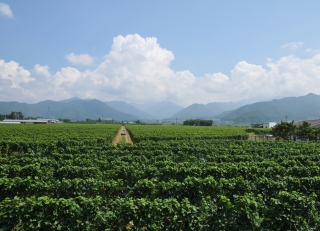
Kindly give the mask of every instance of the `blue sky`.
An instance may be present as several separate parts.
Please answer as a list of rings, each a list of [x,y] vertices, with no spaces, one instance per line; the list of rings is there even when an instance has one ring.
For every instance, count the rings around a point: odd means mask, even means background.
[[[168,100],[184,106],[194,103],[203,103],[229,101],[237,101],[250,98],[271,98],[302,95],[312,92],[320,95],[320,42],[319,38],[320,28],[319,1],[200,1],[109,1],[0,1],[0,101],[36,102],[48,99],[59,100],[76,96],[82,98],[95,98],[105,101],[118,100],[141,103],[151,100],[156,101]]]

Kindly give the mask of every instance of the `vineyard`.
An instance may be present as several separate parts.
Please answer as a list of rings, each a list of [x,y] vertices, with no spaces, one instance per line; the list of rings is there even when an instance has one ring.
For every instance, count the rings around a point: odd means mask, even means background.
[[[130,132],[133,142],[138,142],[148,140],[156,141],[173,140],[187,140],[202,139],[200,140],[209,139],[239,139],[243,137],[247,136],[245,128],[235,127],[216,127],[178,126],[163,126],[155,125],[141,126],[129,125],[125,127]]]
[[[120,125],[60,125],[1,125],[0,148],[0,229],[5,230],[319,230],[320,188],[320,142],[288,142],[238,140],[239,136],[246,136],[245,128],[223,127],[196,127],[149,125],[126,125],[134,144],[111,144],[113,138],[120,129]]]

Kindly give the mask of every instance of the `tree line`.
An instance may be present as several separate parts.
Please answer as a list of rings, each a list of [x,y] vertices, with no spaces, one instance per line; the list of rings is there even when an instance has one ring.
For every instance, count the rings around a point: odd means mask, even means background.
[[[297,125],[294,124],[294,121],[288,122],[284,121],[280,121],[282,122],[278,124],[273,127],[271,132],[274,137],[278,140],[289,140],[293,138],[308,139],[316,138],[316,137],[320,136],[320,127],[316,128],[310,128],[311,124],[309,122],[305,121],[297,126]]]
[[[5,119],[20,120],[22,120],[27,119],[25,120],[32,119],[37,119],[37,117],[33,117],[27,116],[27,117],[21,112],[13,111],[9,114],[0,114],[0,121],[4,120]],[[93,120],[88,118],[84,121],[80,121],[80,122],[89,123],[94,123],[101,122],[103,121],[99,118],[98,120]],[[72,122],[72,120],[70,119],[65,119],[59,118],[59,120],[63,122],[68,123]]]
[[[0,114],[0,120],[9,119],[25,119],[25,118],[22,112],[19,112],[13,111],[9,114]]]
[[[213,122],[213,120],[207,120],[195,119],[191,119],[189,120],[185,120],[183,123],[183,125],[194,126],[212,126]]]

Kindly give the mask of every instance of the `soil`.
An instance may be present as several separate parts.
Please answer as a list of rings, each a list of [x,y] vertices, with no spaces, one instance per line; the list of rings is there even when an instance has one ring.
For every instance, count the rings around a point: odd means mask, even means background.
[[[130,143],[133,144],[133,143],[130,136],[125,127],[126,126],[122,126],[121,128],[115,137],[112,143],[115,144],[122,142],[122,137],[125,137],[125,141],[126,143]],[[125,135],[121,135],[121,131],[124,130],[126,131]]]

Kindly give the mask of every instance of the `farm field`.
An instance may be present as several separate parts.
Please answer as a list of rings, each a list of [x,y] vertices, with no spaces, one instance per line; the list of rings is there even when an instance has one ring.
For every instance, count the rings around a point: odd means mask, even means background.
[[[125,126],[135,144],[124,144],[112,145],[113,136],[120,130],[120,125],[63,125],[10,125],[0,126],[1,131],[0,142],[2,146],[0,160],[0,227],[4,230],[239,230],[319,230],[320,180],[320,143],[310,142],[285,142],[237,140],[238,136],[246,135],[244,128],[222,127],[199,127],[135,125]]]
[[[19,124],[15,125],[9,124],[0,124],[1,134],[0,140],[6,140],[23,142],[34,141],[53,141],[66,139],[83,141],[86,140],[93,140],[102,139],[107,142],[112,141],[112,140],[122,125],[117,124],[52,124],[45,126],[41,125],[29,124]]]
[[[150,125],[146,126],[126,125],[127,130],[129,131],[134,142],[139,142],[145,140],[161,141],[168,140],[177,140],[200,139],[238,139],[246,136],[246,128],[242,127],[218,127],[212,126],[208,127],[188,126],[182,126],[180,125],[176,126],[172,126]]]

